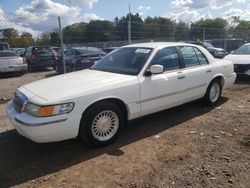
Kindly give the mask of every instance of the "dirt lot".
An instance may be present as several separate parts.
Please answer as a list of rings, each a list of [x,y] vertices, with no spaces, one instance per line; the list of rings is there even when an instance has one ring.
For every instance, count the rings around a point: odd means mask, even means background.
[[[34,72],[24,74],[26,75],[19,76],[13,73],[0,74],[0,99],[4,98],[8,98],[12,96],[13,93],[18,87],[27,83],[49,77],[56,75],[55,71],[51,70],[53,69],[47,68],[49,69],[43,69],[45,70]]]
[[[250,187],[250,79],[241,79],[230,89],[224,92],[221,102],[216,108],[207,108],[196,102],[187,104],[133,121],[129,124],[124,132],[114,144],[103,148],[91,149],[82,143],[75,140],[49,144],[35,144],[18,135],[9,123],[5,114],[4,104],[0,105],[0,187],[16,186],[21,187],[147,187]]]

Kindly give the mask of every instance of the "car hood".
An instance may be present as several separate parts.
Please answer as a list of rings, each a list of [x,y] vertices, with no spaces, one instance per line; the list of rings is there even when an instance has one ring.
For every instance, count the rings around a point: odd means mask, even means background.
[[[250,55],[246,55],[234,54],[231,54],[227,55],[224,59],[230,60],[231,61],[235,64],[250,64]]]
[[[117,87],[121,87],[119,83],[129,82],[130,79],[135,79],[135,76],[125,75],[107,72],[92,70],[84,70],[66,74],[49,78],[27,84],[21,87],[19,90],[28,96],[31,102],[38,97],[44,100],[44,102],[49,103],[62,102],[76,98],[93,94],[94,93],[102,92],[109,89]]]
[[[219,51],[224,52],[224,49],[221,48],[211,47],[206,48],[211,51]]]

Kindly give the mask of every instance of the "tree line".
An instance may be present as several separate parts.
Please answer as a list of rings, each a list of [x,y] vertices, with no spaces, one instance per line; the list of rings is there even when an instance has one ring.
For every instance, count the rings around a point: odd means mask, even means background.
[[[183,22],[177,22],[169,18],[157,17],[148,17],[144,19],[137,14],[131,14],[131,32],[132,40],[147,39],[162,39],[171,41],[202,40],[205,34],[205,39],[223,39],[228,36],[242,39],[247,41],[250,36],[250,21],[240,20],[239,17],[233,17],[227,20],[222,18],[206,19],[201,19],[190,24],[187,24]],[[67,44],[76,43],[99,42],[128,40],[128,25],[129,15],[120,18],[116,17],[113,21],[101,20],[97,20],[86,23],[83,22],[70,25],[63,28],[64,43]],[[43,45],[60,46],[60,39],[58,29],[50,32],[45,32],[36,39],[30,32],[19,33],[15,28],[5,28],[0,30],[3,37],[2,41],[8,42],[13,47],[26,47],[30,45]]]

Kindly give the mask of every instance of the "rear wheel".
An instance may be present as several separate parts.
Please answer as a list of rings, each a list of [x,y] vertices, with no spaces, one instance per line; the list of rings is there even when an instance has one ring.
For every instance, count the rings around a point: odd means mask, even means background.
[[[31,63],[29,62],[27,62],[28,70],[30,72],[32,72],[33,68]]]
[[[206,93],[204,97],[204,101],[207,105],[212,106],[216,105],[218,102],[221,96],[222,88],[221,84],[219,79],[216,79],[212,81],[209,85]]]
[[[24,70],[17,73],[18,76],[22,76],[27,72]]]
[[[117,137],[120,131],[124,124],[125,120],[124,114],[120,108],[115,104],[111,102],[107,101],[103,101],[103,102],[98,103],[89,108],[83,116],[81,121],[79,133],[80,138],[86,142],[88,144],[94,146],[103,146],[112,143]]]

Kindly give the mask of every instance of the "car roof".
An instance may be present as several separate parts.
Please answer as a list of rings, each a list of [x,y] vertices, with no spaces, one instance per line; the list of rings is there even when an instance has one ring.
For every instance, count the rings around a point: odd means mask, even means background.
[[[50,48],[50,46],[45,46],[47,45],[43,46],[28,46],[31,48]]]
[[[0,52],[11,52],[16,53],[14,51],[10,50],[0,50]]]
[[[188,43],[180,42],[149,42],[147,43],[143,43],[133,44],[125,46],[123,47],[129,47],[144,48],[151,48],[155,49],[156,48],[161,47],[176,46],[182,44],[180,45],[185,45],[196,46]]]
[[[101,49],[94,47],[71,47],[71,49],[80,50],[101,50]]]

